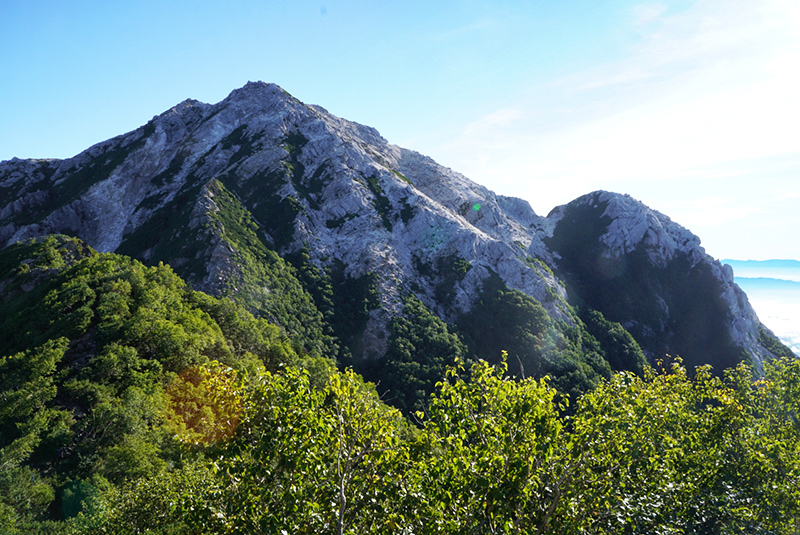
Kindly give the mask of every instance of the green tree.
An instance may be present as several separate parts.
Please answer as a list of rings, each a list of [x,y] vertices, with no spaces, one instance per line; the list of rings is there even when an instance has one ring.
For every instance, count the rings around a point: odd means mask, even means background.
[[[728,372],[727,377],[734,390],[735,401],[743,410],[744,416],[734,423],[736,436],[730,456],[732,460],[732,475],[738,483],[734,488],[740,496],[739,516],[752,519],[751,525],[764,532],[793,533],[800,531],[800,433],[800,361],[793,357],[776,360],[765,364],[763,377],[753,382],[751,369],[741,366]]]
[[[67,340],[62,338],[46,343],[40,347],[0,359],[0,518],[8,527],[45,518],[47,509],[56,495],[52,483],[27,464],[32,454],[44,445],[46,449],[45,458],[54,455],[55,446],[63,445],[69,438],[69,427],[72,422],[69,412],[51,406],[57,391],[56,380],[57,368],[67,348]]]
[[[266,373],[255,379],[247,396],[240,435],[226,450],[224,458],[225,482],[216,502],[222,510],[228,532],[237,533],[343,533],[380,533],[391,531],[386,527],[397,518],[399,484],[404,457],[401,440],[406,427],[400,414],[380,401],[372,386],[366,384],[352,371],[332,374],[324,388],[313,388],[307,372],[291,368],[278,375]]]
[[[559,499],[552,486],[561,478],[562,468],[559,463],[565,438],[555,399],[556,391],[543,380],[528,379],[517,381],[505,376],[505,361],[495,368],[482,360],[471,366],[467,377],[463,365],[449,369],[447,378],[432,399],[423,420],[423,432],[420,439],[424,445],[424,456],[415,466],[425,495],[417,518],[405,519],[422,532],[433,533],[532,533],[547,532],[554,501]]]

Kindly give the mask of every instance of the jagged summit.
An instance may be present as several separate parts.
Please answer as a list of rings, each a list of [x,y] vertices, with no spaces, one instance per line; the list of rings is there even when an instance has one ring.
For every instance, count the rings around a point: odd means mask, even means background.
[[[715,306],[703,313],[724,342],[715,350],[719,363],[732,362],[746,354],[757,360],[769,356],[758,340],[763,327],[720,265],[705,254],[696,235],[628,196],[605,192],[590,193],[541,217],[524,200],[501,196],[416,152],[390,144],[376,129],[337,117],[321,107],[300,102],[275,84],[250,82],[215,105],[187,99],[133,131],[98,144],[67,160],[11,160],[0,164],[0,245],[52,233],[75,234],[97,250],[124,253],[151,263],[167,262],[197,289],[242,300],[253,310],[275,316],[279,278],[274,274],[282,258],[331,277],[343,288],[370,286],[375,296],[365,307],[363,324],[353,327],[353,353],[365,358],[386,354],[391,320],[403,314],[407,297],[412,294],[440,317],[454,323],[490,301],[485,292],[499,284],[538,303],[562,335],[549,338],[557,347],[580,324],[575,307],[588,305],[626,326],[652,358],[676,350],[699,362],[712,344],[677,342],[698,333],[688,333],[677,316],[692,309],[685,281],[697,272],[696,287],[708,288]]]
[[[695,263],[706,258],[705,251],[700,244],[700,238],[665,215],[648,207],[628,194],[621,194],[605,191],[597,191],[582,196],[567,205],[555,208],[547,217],[557,223],[569,208],[581,206],[596,208],[601,205],[605,208],[599,218],[608,218],[609,222],[606,231],[599,240],[606,246],[605,255],[616,256],[628,254],[640,247],[644,247],[653,263],[662,267],[678,252],[689,254]]]
[[[292,96],[277,84],[260,81],[248,81],[243,87],[234,89],[224,101],[244,100],[255,101],[263,101],[278,97],[279,98],[286,98],[293,99]]]

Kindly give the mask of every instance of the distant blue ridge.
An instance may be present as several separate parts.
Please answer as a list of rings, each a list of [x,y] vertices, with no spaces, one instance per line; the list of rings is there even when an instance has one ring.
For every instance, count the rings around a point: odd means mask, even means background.
[[[767,260],[763,261],[747,260],[735,260],[727,259],[720,262],[730,265],[733,269],[735,279],[738,283],[740,279],[768,279],[800,282],[800,261],[794,260]]]
[[[743,277],[735,276],[735,282],[740,286],[746,285],[747,286],[765,288],[771,288],[782,287],[791,290],[796,290],[800,291],[800,281],[789,280],[785,279],[765,277]]]
[[[730,264],[734,269],[738,265],[743,267],[764,268],[796,269],[800,271],[800,261],[791,259],[781,259],[765,260],[761,261],[757,260],[744,260],[724,259],[719,261],[724,264]]]

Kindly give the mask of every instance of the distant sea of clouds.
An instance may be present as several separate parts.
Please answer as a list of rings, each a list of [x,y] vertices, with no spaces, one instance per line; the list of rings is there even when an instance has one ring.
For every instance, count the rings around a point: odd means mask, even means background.
[[[800,357],[800,261],[792,260],[744,261],[740,260],[722,260],[721,262],[733,266],[735,282],[745,291],[751,304],[762,322]]]

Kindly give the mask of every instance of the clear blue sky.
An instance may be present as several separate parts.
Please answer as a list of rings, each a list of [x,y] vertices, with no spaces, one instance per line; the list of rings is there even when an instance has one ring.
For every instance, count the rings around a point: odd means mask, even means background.
[[[501,194],[525,197],[540,214],[596,188],[628,193],[698,234],[709,253],[718,258],[800,258],[800,3],[795,0],[565,1],[422,1],[408,0],[336,1],[164,1],[0,0],[0,160],[16,157],[70,157],[93,144],[135,128],[187,97],[215,103],[251,79],[277,83],[302,101],[321,105],[336,115],[376,127],[390,142],[422,152]]]

